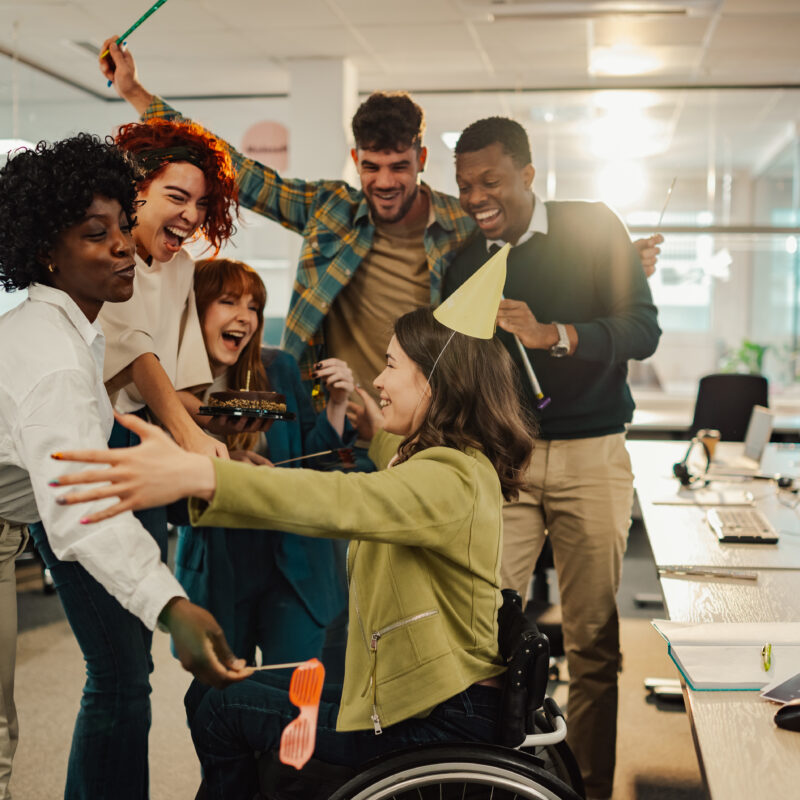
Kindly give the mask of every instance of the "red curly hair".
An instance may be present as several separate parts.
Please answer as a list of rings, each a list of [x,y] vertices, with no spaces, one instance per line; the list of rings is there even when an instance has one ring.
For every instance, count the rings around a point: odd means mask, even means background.
[[[234,220],[238,215],[238,195],[234,169],[226,145],[198,124],[188,121],[171,121],[160,119],[151,119],[144,123],[130,123],[120,127],[114,142],[121,148],[135,155],[141,153],[175,147],[189,147],[200,155],[201,163],[197,165],[204,174],[208,188],[208,209],[205,222],[198,228],[217,253],[221,246],[235,231]],[[138,184],[138,190],[143,190],[166,169],[170,161],[165,159],[158,168],[147,173],[145,178]]]

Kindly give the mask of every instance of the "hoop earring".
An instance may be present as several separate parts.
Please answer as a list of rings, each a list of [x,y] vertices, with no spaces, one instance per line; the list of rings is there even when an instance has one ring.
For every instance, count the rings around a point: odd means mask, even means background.
[[[47,268],[50,273],[54,273],[56,272],[56,268],[54,264],[50,263],[47,266]]]

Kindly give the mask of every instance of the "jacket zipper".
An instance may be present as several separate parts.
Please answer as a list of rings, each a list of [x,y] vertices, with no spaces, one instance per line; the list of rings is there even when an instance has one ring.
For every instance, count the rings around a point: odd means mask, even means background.
[[[376,678],[378,641],[385,635],[400,628],[421,620],[439,614],[438,609],[425,611],[390,624],[372,633],[369,644],[369,648],[372,654],[373,664],[367,690],[371,685],[372,691],[372,719],[375,735],[379,735],[383,732],[377,706],[377,683]]]

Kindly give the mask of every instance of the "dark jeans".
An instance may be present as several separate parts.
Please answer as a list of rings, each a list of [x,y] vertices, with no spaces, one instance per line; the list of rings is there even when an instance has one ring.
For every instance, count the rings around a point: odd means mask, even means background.
[[[256,753],[278,750],[282,730],[299,713],[288,698],[288,677],[261,672],[245,681],[221,691],[207,688],[195,681],[186,696],[187,713],[195,746],[204,771],[207,795],[214,800],[251,799],[258,791]],[[337,732],[335,728],[341,687],[325,687],[320,705],[314,758],[324,762],[355,767],[375,757],[415,744],[470,741],[493,742],[499,716],[501,693],[499,689],[476,685],[438,705],[425,719],[409,719],[386,728],[382,735],[376,736],[373,731]]]
[[[152,633],[138,618],[127,611],[76,561],[59,561],[51,550],[43,526],[37,524],[30,527],[30,533],[46,567],[50,569],[56,590],[86,662],[86,681],[74,730],[68,765],[65,800],[146,800],[149,796],[148,739],[151,717],[149,675],[153,669],[151,650]],[[166,560],[167,544],[166,515],[164,507],[136,513],[137,517],[156,540],[161,550],[162,560]]]

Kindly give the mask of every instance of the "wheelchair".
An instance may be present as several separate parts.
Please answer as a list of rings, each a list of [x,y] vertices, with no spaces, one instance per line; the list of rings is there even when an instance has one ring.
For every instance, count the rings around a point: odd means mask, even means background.
[[[508,666],[504,682],[499,740],[497,744],[469,743],[426,744],[397,751],[370,761],[356,770],[311,760],[301,773],[278,763],[274,754],[262,756],[260,763],[262,797],[271,800],[410,800],[582,800],[585,796],[582,779],[575,759],[566,742],[566,722],[556,702],[545,695],[549,665],[549,644],[547,638],[524,616],[519,595],[511,590],[503,590],[504,601],[499,613],[499,651]]]

